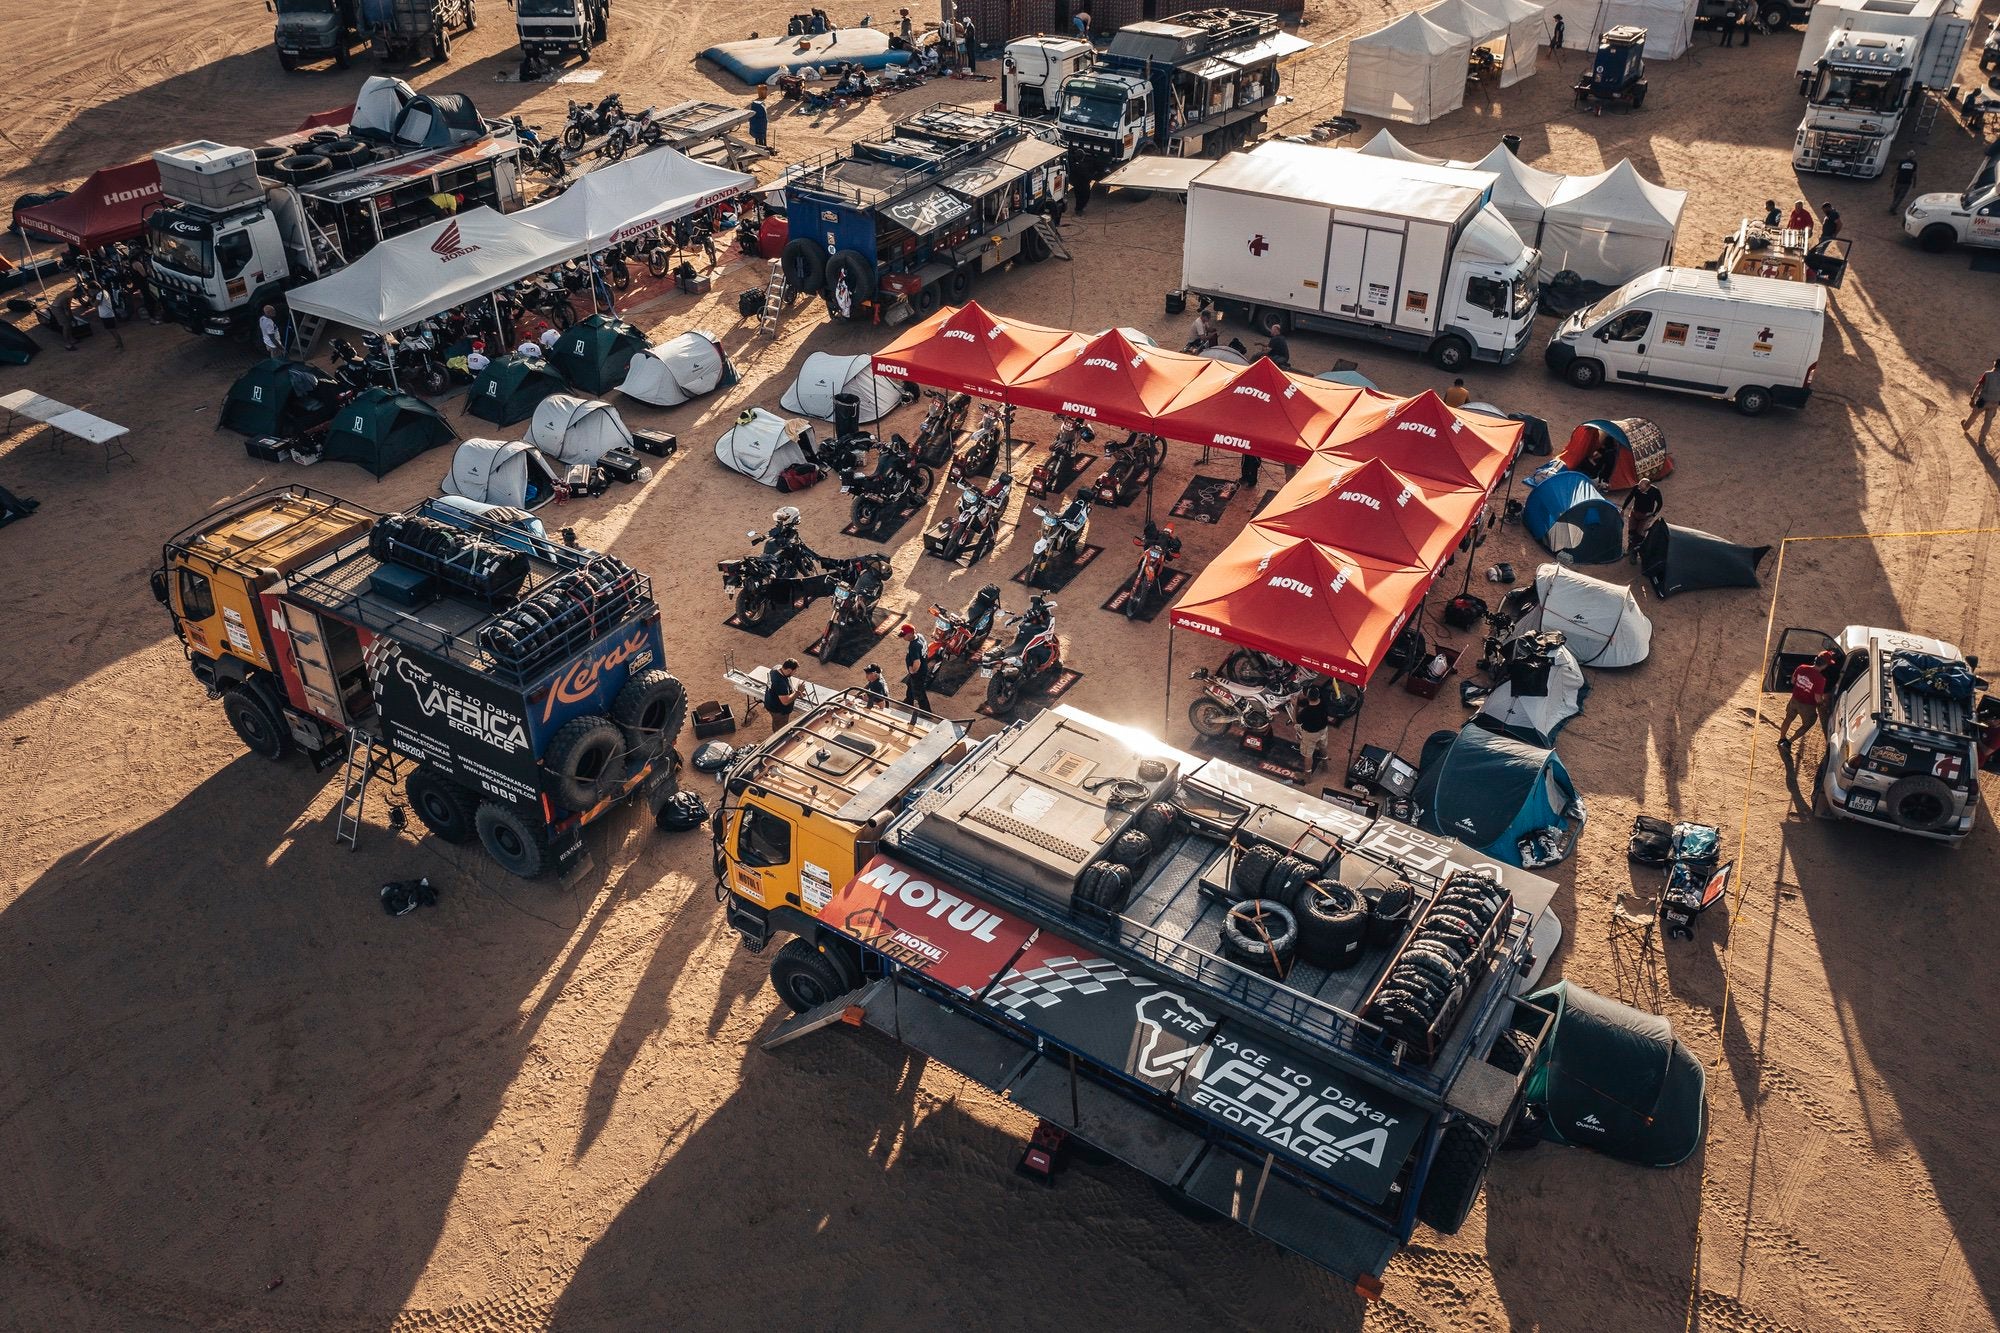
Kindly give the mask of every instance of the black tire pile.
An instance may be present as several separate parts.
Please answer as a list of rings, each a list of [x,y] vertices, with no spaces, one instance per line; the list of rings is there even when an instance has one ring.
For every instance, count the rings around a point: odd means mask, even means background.
[[[1168,841],[1179,817],[1178,809],[1170,801],[1158,801],[1145,807],[1127,830],[1114,839],[1102,858],[1088,866],[1079,878],[1075,894],[1077,901],[1114,913],[1122,909],[1151,856]]]
[[[630,613],[638,591],[638,578],[631,568],[613,557],[599,556],[586,566],[553,579],[531,597],[523,599],[480,630],[480,642],[496,659],[524,673],[576,646],[571,639],[593,635],[623,620]]]
[[[1221,949],[1224,956],[1251,969],[1282,978],[1296,959],[1329,970],[1341,970],[1359,961],[1368,939],[1369,912],[1360,895],[1335,877],[1334,869],[1264,844],[1254,844],[1240,850],[1228,884],[1233,903],[1222,922]]]
[[[484,541],[446,523],[418,515],[391,514],[377,520],[368,538],[370,554],[378,561],[406,566],[424,572],[481,600],[498,603],[512,596],[524,583],[531,569],[527,554],[499,544]]]
[[[1420,1045],[1426,1045],[1450,999],[1466,979],[1496,918],[1508,908],[1509,896],[1497,882],[1485,876],[1460,871],[1449,878],[1407,945],[1392,963],[1371,1004],[1372,1016],[1393,1034]]]

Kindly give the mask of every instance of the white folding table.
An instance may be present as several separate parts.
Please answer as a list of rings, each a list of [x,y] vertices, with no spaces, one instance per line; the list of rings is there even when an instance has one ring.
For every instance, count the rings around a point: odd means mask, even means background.
[[[65,435],[98,445],[104,450],[104,464],[108,473],[110,461],[118,457],[137,462],[125,446],[124,437],[130,433],[127,428],[30,390],[18,390],[0,397],[0,408],[7,412],[7,432],[11,433],[17,418],[24,418],[45,426],[58,433],[53,442],[60,445],[60,436]]]

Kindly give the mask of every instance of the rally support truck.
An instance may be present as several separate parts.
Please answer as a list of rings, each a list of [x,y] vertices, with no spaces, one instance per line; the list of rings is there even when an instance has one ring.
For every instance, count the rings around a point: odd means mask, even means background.
[[[1924,95],[1953,87],[1972,21],[1962,0],[1821,0],[1812,7],[1797,63],[1798,89],[1808,106],[1795,135],[1794,166],[1798,169],[1872,179],[1886,167],[1905,115]]]
[[[267,9],[275,14],[274,43],[282,69],[292,72],[303,62],[329,57],[340,69],[350,66],[353,46],[364,37],[360,0],[266,0]]]
[[[168,539],[151,586],[170,614],[192,670],[250,750],[275,761],[301,749],[322,769],[346,754],[372,766],[378,746],[392,769],[408,769],[403,785],[412,809],[432,833],[450,843],[480,842],[503,870],[527,879],[580,861],[582,828],[636,793],[649,793],[655,812],[673,793],[686,698],[665,665],[660,616],[649,579],[612,556],[559,544],[428,499],[403,515],[385,515],[296,485],[248,498],[208,516]]]
[[[1789,692],[1794,670],[1829,649],[1839,660],[1828,676],[1829,693],[1823,717],[1826,743],[1813,794],[1814,812],[1823,818],[1856,820],[1956,844],[1972,831],[1979,798],[1977,736],[2000,706],[1973,671],[1979,663],[1944,641],[1887,629],[1849,625],[1836,637],[1816,629],[1786,628],[1770,664],[1763,687],[1770,692]]]
[[[752,953],[789,934],[770,967],[774,987],[807,1027],[840,1001],[863,1020],[1149,1176],[1177,1202],[1223,1214],[1370,1290],[1418,1222],[1451,1233],[1474,1205],[1492,1153],[1513,1127],[1548,1015],[1521,999],[1558,936],[1547,881],[1408,826],[1315,798],[1219,760],[1200,760],[1062,705],[977,742],[930,714],[853,690],[831,698],[730,765],[711,829],[728,922]],[[1423,941],[1436,920],[1463,932],[1459,946],[1435,953]],[[1405,1001],[1431,1006],[1413,1020]]]
[[[1043,214],[1068,192],[1064,156],[1054,126],[976,107],[942,103],[891,124],[877,135],[791,168],[782,180],[791,231],[781,258],[788,295],[823,295],[830,315],[839,320],[899,320],[926,315],[941,303],[964,304],[979,276],[1000,270],[1017,259],[1034,264],[1053,254],[1059,243]]]
[[[585,64],[590,61],[593,48],[608,39],[610,0],[514,0],[517,35],[524,56],[543,64],[551,64],[565,54],[575,52]]]

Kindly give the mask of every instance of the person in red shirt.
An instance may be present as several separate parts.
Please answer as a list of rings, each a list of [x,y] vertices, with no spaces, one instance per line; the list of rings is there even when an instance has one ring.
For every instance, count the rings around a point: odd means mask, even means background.
[[[1787,220],[1788,229],[1804,232],[1810,234],[1815,224],[1814,218],[1803,199],[1795,202]]]
[[[1803,722],[1797,734],[1802,735],[1813,725],[1819,722],[1829,687],[1829,677],[1838,659],[1832,650],[1824,650],[1813,660],[1799,665],[1792,674],[1790,696],[1778,740],[1778,746],[1788,748],[1793,737],[1788,733],[1795,718]]]

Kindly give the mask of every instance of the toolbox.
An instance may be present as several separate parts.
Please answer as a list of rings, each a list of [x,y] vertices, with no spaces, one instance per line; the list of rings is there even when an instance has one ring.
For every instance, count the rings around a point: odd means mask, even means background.
[[[617,447],[605,452],[598,461],[598,466],[615,481],[629,483],[636,481],[646,469],[637,454],[627,447]]]
[[[731,707],[728,703],[715,700],[709,700],[697,705],[692,713],[693,731],[696,738],[702,739],[734,732],[737,724]]]
[[[267,436],[247,438],[244,446],[249,457],[262,461],[273,462],[287,461],[291,451],[290,443],[281,437]]]
[[[635,448],[662,459],[676,453],[678,446],[677,436],[671,433],[649,430],[633,430]]]

